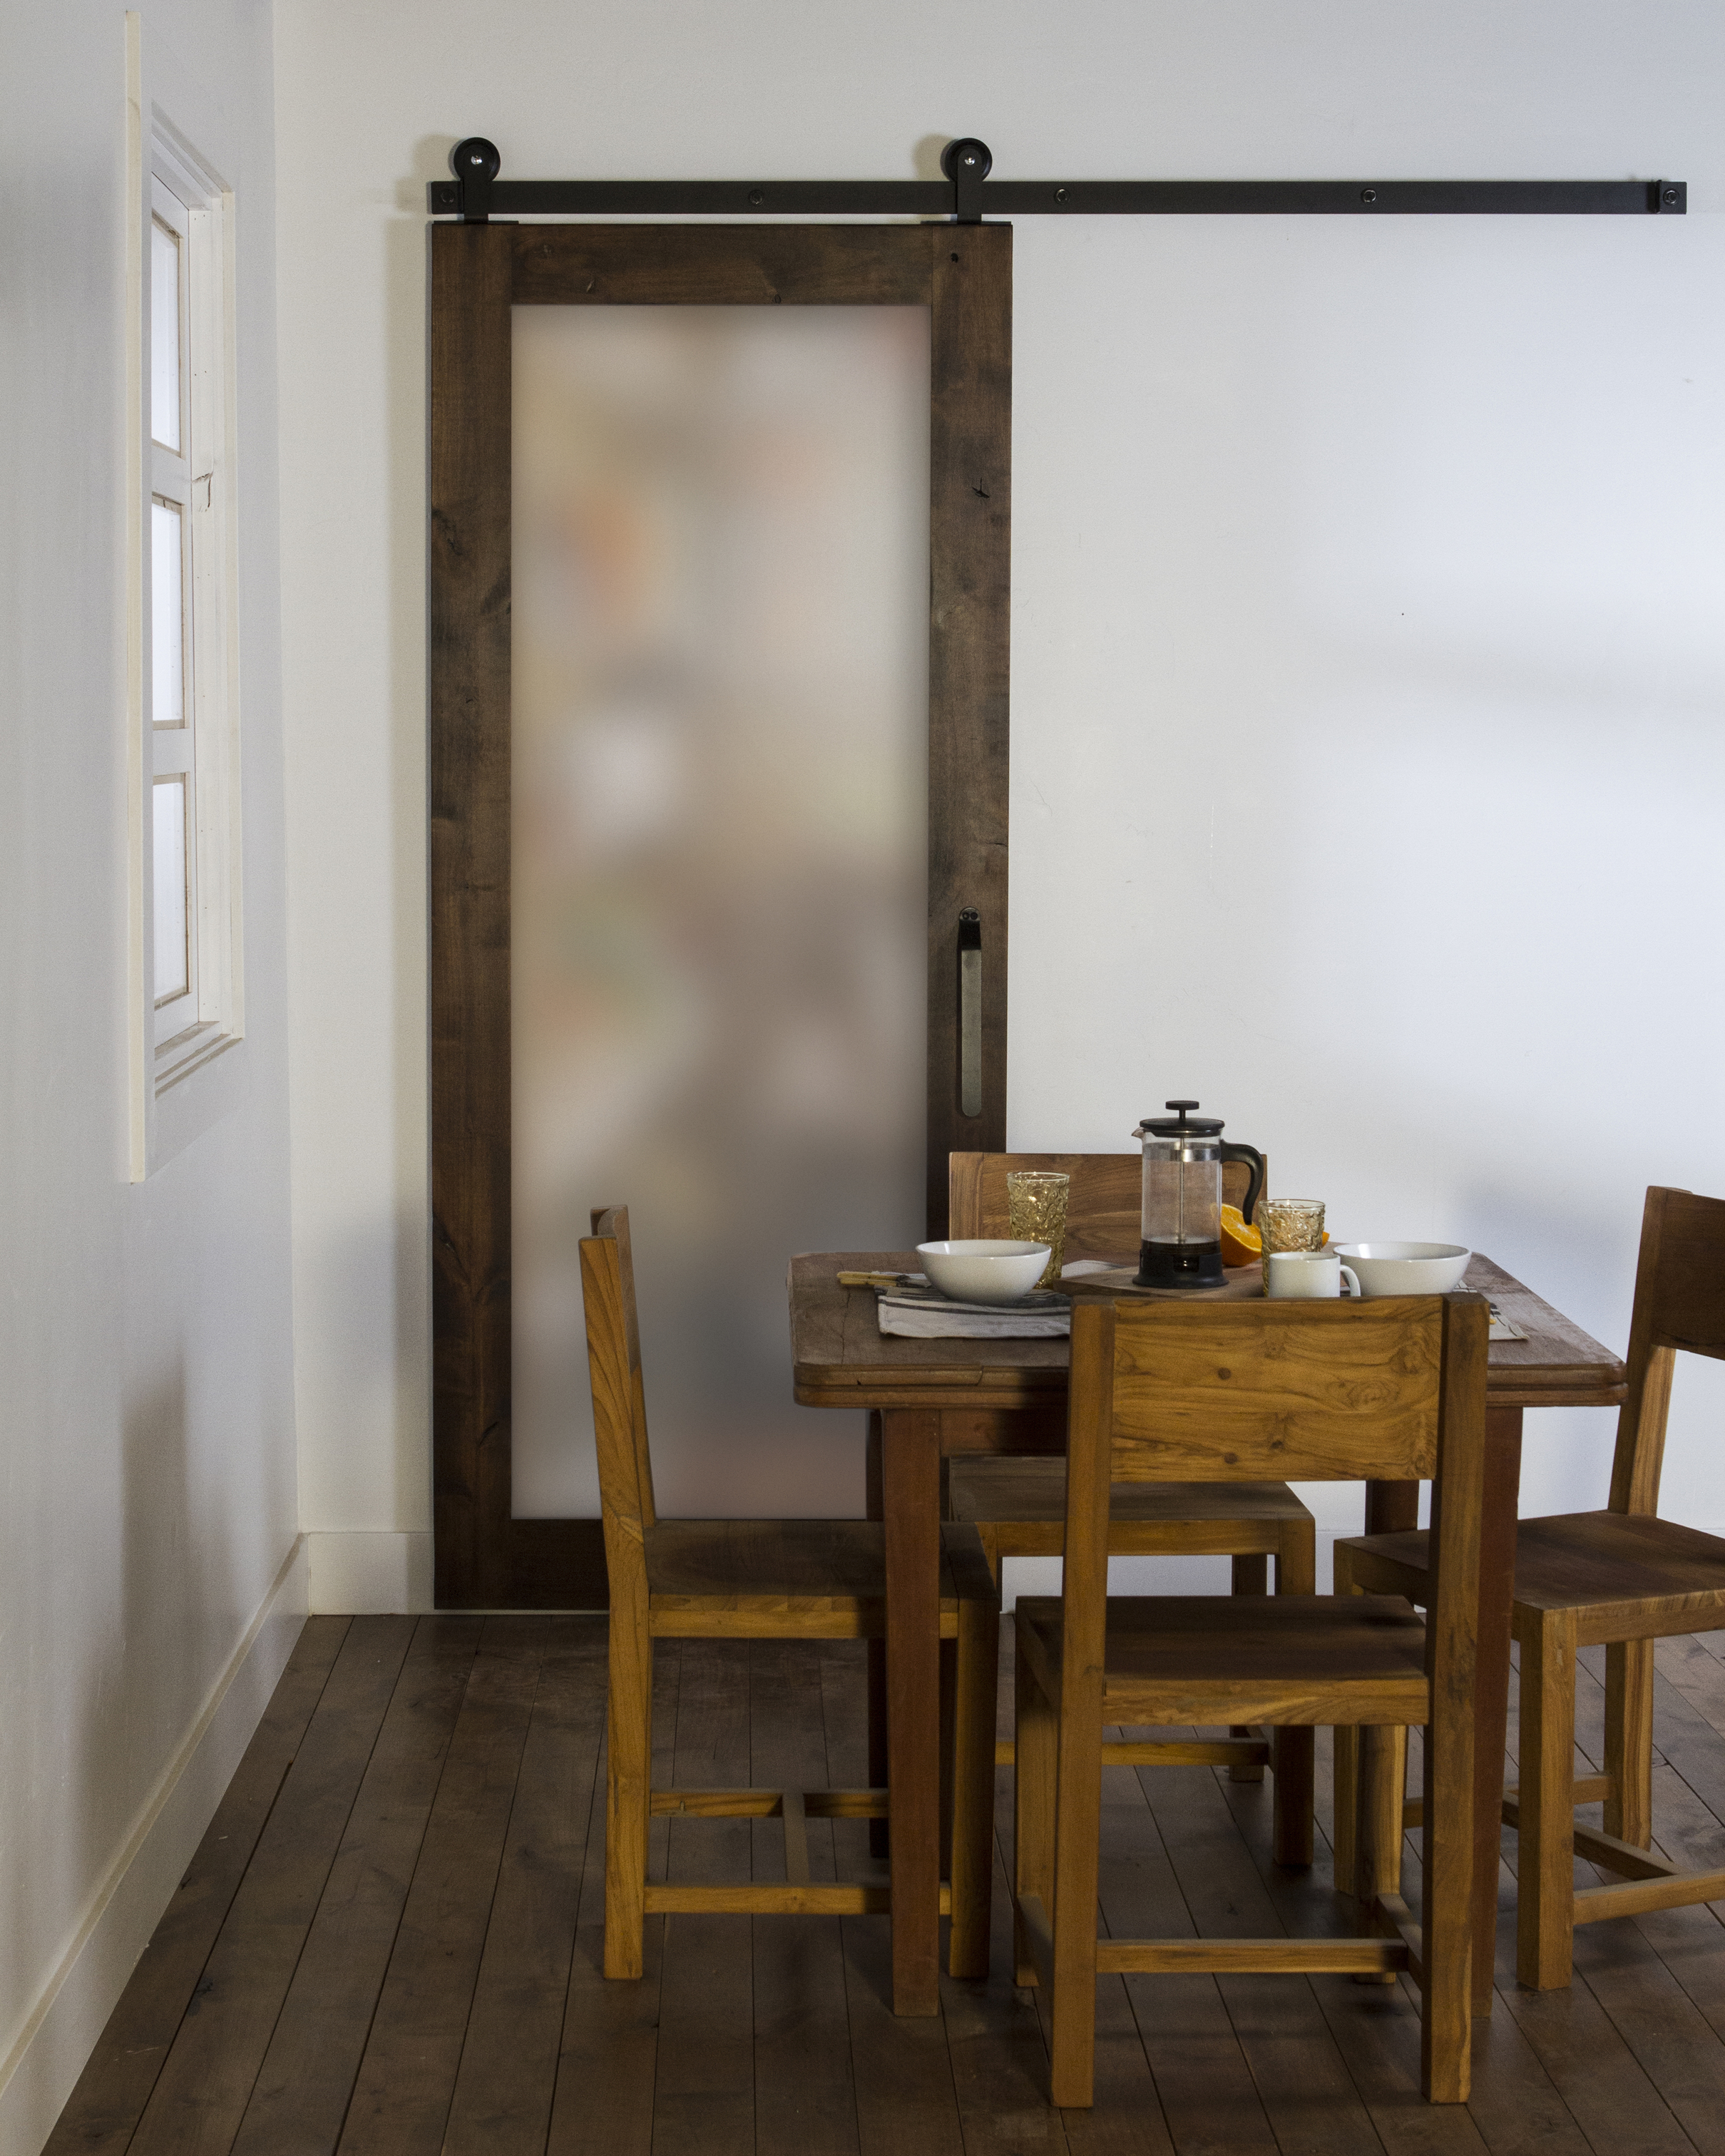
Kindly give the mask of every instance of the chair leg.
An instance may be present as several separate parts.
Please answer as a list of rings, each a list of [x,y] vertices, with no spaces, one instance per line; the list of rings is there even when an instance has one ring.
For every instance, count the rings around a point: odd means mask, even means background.
[[[1314,1840],[1313,1791],[1316,1730],[1309,1726],[1289,1725],[1274,1732],[1274,1841],[1276,1861],[1286,1866],[1307,1866],[1312,1862]],[[1310,1521],[1300,1521],[1283,1531],[1276,1557],[1276,1595],[1309,1595],[1315,1592],[1315,1536]]]
[[[1235,1554],[1231,1559],[1231,1593],[1235,1595],[1261,1596],[1268,1592],[1268,1558],[1263,1553]],[[1264,1768],[1260,1764],[1231,1765],[1228,1770],[1230,1782],[1256,1784],[1263,1780]],[[1230,1737],[1250,1739],[1258,1736],[1257,1729],[1252,1725],[1231,1725]]]
[[[949,1972],[955,1978],[984,1979],[988,1974],[994,1782],[995,1730],[999,1616],[993,1604],[967,1601],[960,1604],[954,1706]]]
[[[1613,1786],[1605,1804],[1604,1824],[1606,1833],[1641,1848],[1651,1847],[1651,1770],[1654,1641],[1650,1639],[1615,1643],[1607,1645],[1604,1765]]]
[[[1276,1862],[1288,1866],[1310,1866],[1313,1857],[1313,1799],[1315,1728],[1303,1725],[1284,1725],[1272,1730],[1273,1799],[1273,1846]]]
[[[943,1880],[952,1880],[956,1756],[955,1730],[957,1706],[958,1645],[956,1639],[942,1639],[939,1646],[939,1736],[940,1783],[939,1802],[939,1876]]]
[[[1358,1819],[1359,1730],[1354,1727],[1337,1727],[1333,1729],[1333,1806],[1332,1844],[1335,1885],[1338,1892],[1358,1897],[1363,1892],[1358,1872]]]
[[[1538,1989],[1563,1988],[1571,1982],[1574,1921],[1574,1621],[1573,1612],[1531,1613],[1521,1640],[1517,1945],[1517,1975],[1522,1984]]]
[[[1473,1786],[1469,1748],[1445,1741],[1446,1726],[1453,1732],[1459,1714],[1471,1713],[1471,1705],[1438,1703],[1435,1720],[1426,1730],[1421,1845],[1424,1979],[1421,1991],[1421,2076],[1423,2094],[1431,2102],[1462,2103],[1470,2094],[1472,2015],[1472,1940]],[[1405,1730],[1371,1730],[1367,1735],[1399,1740],[1380,1748],[1405,1765]],[[1404,1775],[1398,1771],[1390,1776],[1398,1801],[1397,1846],[1399,1850],[1399,1802]]]
[[[1358,1836],[1353,1854],[1355,1893],[1368,1912],[1378,1895],[1400,1893],[1407,1732],[1403,1727],[1371,1725],[1349,1731]],[[1393,1973],[1362,1974],[1356,1982],[1392,1986],[1397,1979]],[[1336,1730],[1338,1746],[1345,1732]]]
[[[1283,1526],[1276,1558],[1276,1589],[1277,1594],[1312,1594],[1316,1593],[1315,1525],[1310,1519],[1297,1519]]]
[[[1399,1894],[1404,1840],[1403,1818],[1406,1773],[1406,1729],[1401,1726],[1368,1726],[1359,1730],[1358,1880],[1359,1897],[1368,1902],[1378,1894]]]
[[[1358,1778],[1360,1758],[1359,1730],[1354,1726],[1337,1726],[1333,1730],[1333,1804],[1332,1841],[1335,1885],[1338,1892],[1360,1897],[1364,1892],[1358,1869]],[[1353,1592],[1348,1553],[1339,1547],[1335,1553],[1334,1593],[1338,1596]]]
[[[629,1613],[614,1605],[611,1619],[608,1671],[605,1897],[604,1974],[608,1979],[637,1979],[643,1973],[645,1871],[651,1782],[652,1640],[641,1611],[639,1623],[629,1622]]]
[[[1098,1748],[1093,1800],[1081,1804],[1061,1800],[1055,1808],[1053,1919],[1054,1959],[1052,1994],[1050,2001],[1051,2102],[1060,2108],[1089,2108],[1094,2102],[1094,2061],[1096,2006],[1096,1915],[1100,1822],[1100,1729],[1092,1740]]]
[[[885,1638],[876,1636],[867,1642],[867,1702],[869,1784],[873,1788],[888,1784],[887,1678]],[[865,1517],[875,1522],[885,1520],[881,1413],[874,1409],[867,1416],[865,1451]],[[887,1858],[891,1854],[890,1819],[873,1819],[869,1823],[869,1849],[871,1858]]]
[[[1020,1985],[1035,1985],[1040,1979],[1017,1902],[1025,1896],[1038,1897],[1052,1922],[1054,1892],[1054,1845],[1059,1724],[1051,1705],[1031,1671],[1020,1640],[1015,1662],[1014,1872],[1014,1980]]]

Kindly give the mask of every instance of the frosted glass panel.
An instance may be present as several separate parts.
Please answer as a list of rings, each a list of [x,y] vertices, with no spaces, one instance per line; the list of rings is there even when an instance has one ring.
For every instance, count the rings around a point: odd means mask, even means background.
[[[158,221],[152,221],[151,274],[151,399],[152,437],[162,445],[177,452],[181,447],[180,244],[177,236]]]
[[[783,1280],[793,1251],[914,1243],[922,1216],[925,1088],[928,314],[922,309],[518,308],[514,315],[513,829],[514,1493],[518,1516],[598,1512],[577,1245],[594,1204],[630,1206],[659,1504],[668,1516],[860,1513],[863,1498],[861,1419],[793,1405]]]
[[[154,998],[157,1005],[187,993],[189,986],[187,914],[186,783],[182,777],[157,780],[153,787]]]
[[[178,506],[156,498],[151,503],[151,539],[152,720],[157,726],[177,726],[184,724],[184,666],[182,541],[182,513]]]

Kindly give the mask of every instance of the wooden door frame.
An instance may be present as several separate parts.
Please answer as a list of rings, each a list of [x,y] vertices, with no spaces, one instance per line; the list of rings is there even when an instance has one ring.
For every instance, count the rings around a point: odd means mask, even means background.
[[[945,1233],[947,1152],[1004,1149],[1005,1130],[1010,426],[1011,227],[1005,225],[763,226],[435,223],[430,229],[429,721],[431,1105],[435,1599],[438,1608],[598,1608],[606,1602],[599,1521],[511,1517],[510,989],[511,307],[516,305],[927,305],[932,320],[929,709],[927,1221],[931,1235]],[[957,916],[967,907],[980,915],[984,967],[982,1114],[962,1116],[958,1094]]]

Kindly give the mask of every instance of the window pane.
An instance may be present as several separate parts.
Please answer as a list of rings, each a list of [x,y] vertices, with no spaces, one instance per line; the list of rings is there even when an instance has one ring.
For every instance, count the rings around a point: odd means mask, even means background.
[[[188,992],[189,982],[186,783],[182,776],[156,781],[153,788],[155,1000],[157,1005]]]
[[[152,502],[151,608],[152,635],[152,719],[157,726],[180,726],[185,722],[182,543],[182,512],[178,506],[157,498]]]
[[[177,451],[181,447],[181,402],[180,280],[182,253],[178,237],[159,221],[151,222],[151,434],[162,446]]]
[[[929,316],[922,308],[519,307],[515,311],[512,924],[514,1508],[520,1516],[598,1512],[577,1247],[595,1204],[630,1205],[659,1500],[668,1517],[861,1513],[863,1453],[855,1430],[793,1403],[783,1280],[793,1250],[906,1247],[922,1233],[924,1161]]]

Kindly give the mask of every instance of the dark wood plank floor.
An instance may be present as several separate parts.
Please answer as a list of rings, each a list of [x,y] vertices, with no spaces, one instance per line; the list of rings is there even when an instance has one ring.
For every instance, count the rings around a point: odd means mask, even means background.
[[[945,1984],[939,2019],[900,2021],[889,2010],[886,1920],[651,1918],[644,1979],[612,1985],[602,1979],[604,1629],[598,1619],[371,1618],[311,1620],[239,1771],[49,2144],[51,2155],[451,2156],[963,2156],[1068,2148],[1125,2156],[1666,2156],[1725,2148],[1725,1910],[1694,1908],[1584,1930],[1571,1989],[1536,1996],[1513,1983],[1513,1837],[1505,1835],[1497,2013],[1480,2030],[1472,2102],[1435,2110],[1418,2099],[1416,2011],[1404,1989],[1330,1978],[1109,1978],[1101,1987],[1096,2109],[1051,2112],[1039,1998],[1011,1984],[1005,1892],[1009,1775],[1002,1774],[993,1974],[987,1984]],[[1102,1923],[1110,1931],[1245,1935],[1352,1928],[1330,1888],[1326,1847],[1308,1874],[1280,1871],[1269,1858],[1269,1789],[1185,1768],[1105,1776]],[[655,1693],[656,1780],[814,1787],[865,1780],[865,1674],[860,1648],[699,1643],[660,1650]],[[1725,1634],[1661,1644],[1655,1804],[1661,1847],[1680,1861],[1725,1864]],[[692,1880],[783,1876],[777,1823],[656,1821],[651,1850],[659,1875]],[[865,1822],[809,1822],[814,1876],[871,1876]],[[1581,1681],[1579,1768],[1598,1768],[1603,1661],[1592,1656]]]

